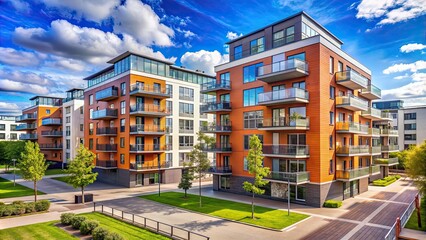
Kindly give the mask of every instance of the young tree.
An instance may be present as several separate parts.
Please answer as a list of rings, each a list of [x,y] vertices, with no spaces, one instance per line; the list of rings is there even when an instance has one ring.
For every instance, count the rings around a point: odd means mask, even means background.
[[[426,141],[424,141],[423,144],[417,146],[412,148],[408,151],[406,162],[406,168],[411,178],[413,179],[417,186],[419,190],[423,195],[426,194]]]
[[[257,135],[250,136],[249,146],[250,148],[248,153],[247,160],[248,169],[249,173],[253,175],[253,183],[246,181],[243,184],[243,189],[248,192],[252,194],[252,219],[254,219],[254,202],[255,194],[263,194],[265,190],[260,188],[268,183],[268,181],[262,179],[270,173],[269,167],[263,167],[263,161],[262,144],[260,140]]]
[[[179,182],[178,188],[183,189],[184,189],[185,193],[185,199],[187,196],[187,190],[191,188],[192,186],[192,180],[194,179],[194,175],[192,167],[190,164],[187,164],[187,168],[183,170],[183,172],[180,183]]]
[[[200,132],[198,134],[197,132],[198,138],[198,144],[194,145],[193,149],[189,154],[190,161],[189,164],[193,170],[198,175],[194,175],[194,178],[198,178],[199,180],[199,204],[200,208],[202,205],[201,190],[201,180],[205,173],[210,167],[210,162],[208,158],[207,153],[202,150],[204,145],[210,146],[215,143],[215,139]]]
[[[85,204],[84,197],[84,188],[88,185],[92,183],[96,180],[98,173],[93,173],[95,154],[86,148],[81,144],[77,152],[75,159],[71,161],[66,171],[69,175],[68,179],[68,183],[75,188],[81,188],[82,198],[82,203]]]
[[[35,201],[37,201],[37,182],[41,180],[45,174],[45,172],[48,166],[45,159],[43,154],[40,152],[39,145],[28,140],[25,145],[24,150],[21,154],[20,160],[17,166],[21,171],[22,178],[26,180],[33,181],[34,185],[34,191]]]

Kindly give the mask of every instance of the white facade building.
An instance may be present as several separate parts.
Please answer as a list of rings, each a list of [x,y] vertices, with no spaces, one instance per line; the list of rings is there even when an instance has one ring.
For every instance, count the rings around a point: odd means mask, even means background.
[[[19,136],[23,133],[19,131],[17,129],[18,124],[15,121],[15,116],[4,115],[0,115],[0,141],[10,141],[19,140]]]
[[[417,106],[415,107],[405,107],[398,110],[398,133],[399,135],[398,142],[400,150],[407,149],[411,145],[419,145],[423,143],[426,139],[426,106]]]

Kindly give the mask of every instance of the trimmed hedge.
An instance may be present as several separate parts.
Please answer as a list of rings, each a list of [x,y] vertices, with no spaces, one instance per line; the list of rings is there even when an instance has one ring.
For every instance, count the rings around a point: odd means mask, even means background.
[[[82,222],[84,222],[87,218],[83,216],[79,216],[77,215],[71,218],[71,224],[74,229],[79,230]]]
[[[62,213],[60,217],[60,220],[62,224],[67,225],[71,225],[71,222],[72,218],[76,215],[73,213]]]
[[[342,201],[332,200],[326,200],[323,205],[323,207],[330,208],[338,208],[342,206]]]
[[[41,200],[39,201],[26,203],[22,201],[15,201],[10,204],[8,204],[0,203],[0,217],[6,217],[14,215],[23,215],[23,214],[36,212],[47,211],[50,207],[50,202],[47,200]]]
[[[388,176],[382,179],[379,179],[372,182],[373,186],[380,186],[382,187],[387,186],[401,178],[401,176],[399,175],[390,175],[392,176]]]
[[[124,238],[119,234],[115,232],[109,232],[104,239],[105,240],[124,240]]]
[[[80,233],[84,235],[88,235],[92,233],[93,230],[99,226],[99,222],[95,220],[90,220],[90,219],[82,222],[80,226]]]
[[[124,240],[124,237],[117,233],[108,231],[108,230],[102,227],[96,227],[92,232],[92,234],[93,240]]]

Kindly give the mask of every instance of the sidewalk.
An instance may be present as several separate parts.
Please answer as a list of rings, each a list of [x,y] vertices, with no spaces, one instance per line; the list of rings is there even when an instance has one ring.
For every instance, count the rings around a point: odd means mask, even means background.
[[[400,238],[405,239],[415,239],[422,240],[426,239],[426,232],[422,231],[413,230],[411,229],[403,228],[400,235]]]

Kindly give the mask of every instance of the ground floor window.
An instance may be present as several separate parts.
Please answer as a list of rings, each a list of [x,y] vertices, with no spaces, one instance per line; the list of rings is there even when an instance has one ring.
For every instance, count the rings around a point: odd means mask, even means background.
[[[220,176],[220,187],[223,189],[230,189],[230,177],[228,176]]]
[[[136,185],[138,186],[143,185],[143,174],[136,174]]]
[[[159,182],[159,174],[157,173],[149,173],[151,174],[146,174],[148,179],[149,179],[148,183],[151,184],[155,184]]]
[[[305,201],[306,199],[306,188],[305,186],[297,185],[290,185],[290,199],[295,200],[301,201]]]

